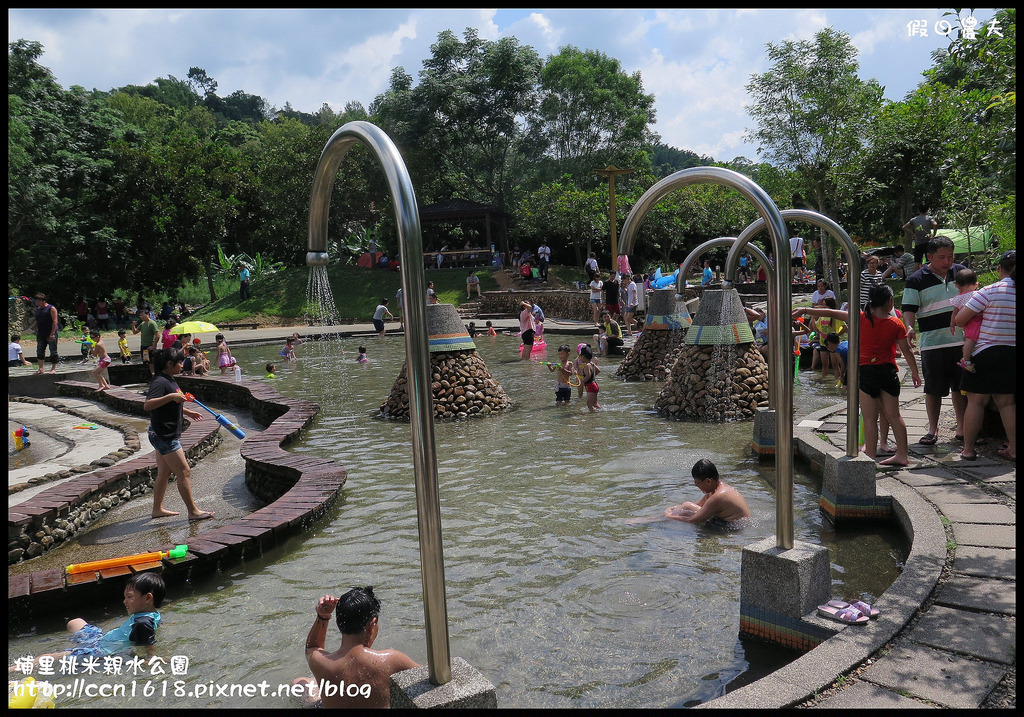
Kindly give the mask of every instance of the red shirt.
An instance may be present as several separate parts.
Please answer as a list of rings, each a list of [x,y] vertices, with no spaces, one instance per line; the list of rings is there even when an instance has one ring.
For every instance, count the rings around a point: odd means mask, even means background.
[[[869,320],[863,310],[860,314],[860,365],[874,365],[886,363],[896,365],[896,345],[898,341],[907,337],[906,328],[901,319],[891,316]]]

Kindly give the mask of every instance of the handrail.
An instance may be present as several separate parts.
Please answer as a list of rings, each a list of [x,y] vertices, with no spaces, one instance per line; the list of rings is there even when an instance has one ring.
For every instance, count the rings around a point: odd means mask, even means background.
[[[848,457],[856,457],[859,452],[859,432],[856,418],[859,414],[859,393],[857,389],[859,378],[859,354],[860,332],[859,312],[861,304],[860,289],[860,266],[858,249],[845,230],[832,219],[819,213],[802,209],[788,209],[781,212],[784,221],[801,221],[824,229],[839,241],[845,251],[849,268],[849,348],[847,366],[847,381],[848,389],[846,453]],[[749,225],[741,234],[728,253],[725,266],[726,277],[731,276],[738,262],[739,254],[753,245],[748,242],[765,227],[763,220],[759,219]]]
[[[779,210],[769,196],[759,185],[740,173],[720,167],[695,167],[679,171],[661,180],[646,191],[633,207],[623,225],[620,253],[630,254],[640,223],[655,203],[675,189],[697,183],[714,183],[734,189],[752,203],[768,226],[777,258],[775,283],[769,282],[769,294],[778,310],[791,311],[791,286],[789,281],[780,279],[789,276],[791,266],[788,234]],[[770,392],[776,395],[776,543],[778,548],[788,550],[794,546],[792,423],[793,396],[788,371],[777,370],[769,376]],[[771,321],[768,328],[775,336],[768,342],[772,365],[780,367],[786,365],[791,338],[790,321]]]
[[[429,679],[436,686],[452,680],[446,603],[437,464],[434,432],[432,391],[425,301],[406,301],[404,305],[407,367],[420,556],[423,591]],[[346,123],[327,142],[315,171],[310,205],[307,265],[327,266],[327,232],[330,197],[341,161],[352,146],[362,142],[372,151],[385,173],[397,222],[403,295],[407,297],[426,296],[426,281],[422,259],[422,238],[416,197],[405,163],[393,142],[383,130],[363,120]]]

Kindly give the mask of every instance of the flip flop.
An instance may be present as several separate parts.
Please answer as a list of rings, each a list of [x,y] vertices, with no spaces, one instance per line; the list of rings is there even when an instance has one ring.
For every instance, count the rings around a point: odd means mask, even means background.
[[[838,608],[830,604],[826,604],[817,606],[817,611],[820,616],[847,624],[856,625],[863,625],[869,623],[869,617],[850,605],[844,608]]]
[[[881,611],[873,607],[869,604],[859,600],[853,601],[851,604],[841,600],[830,600],[827,605],[841,609],[852,607],[872,619],[877,618]]]
[[[926,433],[919,439],[918,443],[925,445],[934,445],[937,441],[937,435],[930,433]]]
[[[962,451],[960,455],[961,460],[972,461],[976,461],[978,457],[976,453],[972,454],[968,454]]]

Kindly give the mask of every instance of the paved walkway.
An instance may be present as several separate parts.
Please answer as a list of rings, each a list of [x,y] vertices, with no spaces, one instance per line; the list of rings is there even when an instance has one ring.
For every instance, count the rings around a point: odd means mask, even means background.
[[[1010,672],[1011,687],[1015,686],[1015,464],[995,455],[999,443],[992,441],[978,449],[978,461],[963,461],[950,430],[941,432],[938,443],[929,447],[916,441],[927,432],[927,420],[922,390],[903,387],[901,411],[908,425],[912,463],[908,469],[891,472],[891,477],[920,494],[940,515],[946,530],[947,565],[937,586],[906,627],[880,651],[843,679],[833,694],[815,702],[815,707],[857,709],[936,706],[951,708],[976,708],[983,704],[996,685]],[[845,434],[837,434],[833,441],[841,447]],[[845,406],[833,416],[845,421]],[[948,398],[944,403],[944,414],[952,411]]]

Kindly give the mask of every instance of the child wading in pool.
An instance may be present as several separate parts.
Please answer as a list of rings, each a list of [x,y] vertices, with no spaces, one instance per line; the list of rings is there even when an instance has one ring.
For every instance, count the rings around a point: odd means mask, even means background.
[[[366,355],[367,350],[365,346],[358,346],[358,355],[355,362],[363,364],[368,363],[368,359]]]
[[[549,372],[553,371],[557,371],[556,380],[556,406],[569,405],[571,398],[571,386],[569,382],[574,374],[574,365],[570,358],[570,346],[562,344],[558,350],[558,360],[557,365],[553,362],[548,364]]]
[[[163,579],[159,574],[151,572],[141,572],[134,575],[128,580],[123,593],[123,604],[130,616],[121,625],[105,633],[98,627],[87,622],[81,618],[74,618],[67,623],[67,631],[72,633],[70,638],[76,647],[60,652],[41,655],[35,659],[35,663],[46,657],[57,659],[71,657],[85,659],[89,658],[102,660],[106,656],[122,653],[129,653],[133,647],[145,647],[147,657],[152,657],[156,640],[154,636],[162,618],[157,610],[162,604],[166,591]]]
[[[592,412],[602,407],[598,404],[598,397],[599,387],[596,381],[597,371],[596,365],[592,362],[593,356],[592,352],[589,346],[584,346],[580,353],[580,377],[586,393],[586,400],[589,411]]]

